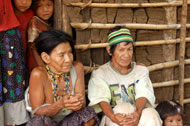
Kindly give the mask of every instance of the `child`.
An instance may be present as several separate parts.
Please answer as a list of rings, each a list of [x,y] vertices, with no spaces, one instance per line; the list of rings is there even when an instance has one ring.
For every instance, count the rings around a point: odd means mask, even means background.
[[[31,47],[30,52],[31,53],[33,53],[34,57],[34,59],[31,59],[31,63],[32,62],[36,61],[37,65],[44,65],[35,48],[33,43],[34,41],[38,36],[40,32],[45,31],[49,29],[50,29],[50,23],[51,17],[52,19],[54,5],[53,0],[35,0],[33,4],[33,8],[36,16],[34,16],[31,20],[29,24],[28,33],[28,38],[29,46]],[[35,67],[36,66],[32,66],[31,69]]]
[[[25,123],[29,120],[29,116],[25,108],[24,95],[24,83],[25,85],[24,77],[24,73],[25,69],[24,64],[24,56],[23,45],[20,33],[18,29],[19,23],[14,13],[14,11],[12,5],[11,0],[0,0],[0,126],[9,125],[19,125]]]
[[[168,100],[169,101],[164,101],[159,104],[158,105],[156,108],[156,109],[158,112],[163,122],[163,126],[183,126],[183,120],[182,118],[183,114],[181,105],[178,103],[177,102]]]
[[[28,68],[28,55],[27,40],[27,32],[28,24],[31,19],[33,16],[34,15],[32,10],[30,9],[32,2],[32,0],[12,0],[13,5],[14,7],[14,11],[17,18],[20,23],[19,30],[21,34],[23,40],[24,48],[25,60]]]

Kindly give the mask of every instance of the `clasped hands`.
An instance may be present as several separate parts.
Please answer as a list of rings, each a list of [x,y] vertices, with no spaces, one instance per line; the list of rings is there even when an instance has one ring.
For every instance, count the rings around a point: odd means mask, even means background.
[[[141,115],[137,112],[135,112],[129,115],[125,115],[118,113],[119,114],[114,114],[110,117],[112,121],[120,126],[137,126],[139,122],[140,116]]]
[[[60,98],[60,101],[63,106],[63,108],[65,108],[73,111],[77,111],[81,109],[83,107],[85,98],[84,96],[80,94],[77,94],[73,95],[69,94],[64,96],[63,96],[61,100]]]

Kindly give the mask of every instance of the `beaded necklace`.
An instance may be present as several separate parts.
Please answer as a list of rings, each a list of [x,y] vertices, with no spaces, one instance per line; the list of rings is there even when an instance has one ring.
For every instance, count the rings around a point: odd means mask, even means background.
[[[70,85],[69,76],[70,78],[69,72],[68,72],[64,74],[65,73],[59,74],[57,74],[51,71],[48,65],[46,65],[46,69],[48,73],[50,76],[52,84],[52,93],[54,98],[54,102],[58,101],[57,100],[57,95],[56,91],[58,90],[64,92],[62,91],[66,91],[67,94],[71,93],[70,92]],[[60,77],[64,77],[65,85],[66,86],[62,89],[61,90],[58,86],[58,84],[55,78],[59,78]]]

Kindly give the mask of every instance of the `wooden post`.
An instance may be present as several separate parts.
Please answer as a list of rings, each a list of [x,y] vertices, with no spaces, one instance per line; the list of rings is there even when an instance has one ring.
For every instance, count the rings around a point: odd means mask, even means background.
[[[67,12],[66,6],[64,4],[64,0],[62,2],[62,30],[66,32],[67,33],[72,36],[72,28],[71,27],[69,18]]]
[[[62,15],[61,17],[62,13],[62,8],[61,10],[62,6],[62,0],[55,0],[54,3],[54,29],[62,30],[60,29],[62,29]]]
[[[181,22],[180,37],[181,40],[180,45],[179,63],[179,95],[180,93],[179,101],[182,106],[183,108],[184,106],[184,63],[185,51],[186,39],[185,41],[186,35],[186,30],[187,14],[187,8],[188,8],[187,4],[187,0],[183,0],[182,10],[181,15]]]

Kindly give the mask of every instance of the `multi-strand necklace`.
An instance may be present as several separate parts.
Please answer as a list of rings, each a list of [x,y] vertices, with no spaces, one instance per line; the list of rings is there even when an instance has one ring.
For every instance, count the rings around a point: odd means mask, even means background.
[[[70,92],[70,83],[69,79],[70,75],[69,77],[69,72],[60,74],[57,74],[51,71],[48,65],[46,65],[46,69],[48,73],[50,76],[52,84],[52,92],[54,100],[55,103],[58,99],[56,98],[58,97],[56,91],[60,91],[65,92],[65,90],[68,95]],[[55,78],[59,78],[60,77],[64,77],[65,85],[63,89],[60,89],[57,82]]]

